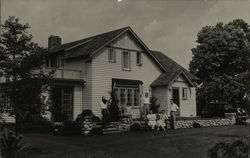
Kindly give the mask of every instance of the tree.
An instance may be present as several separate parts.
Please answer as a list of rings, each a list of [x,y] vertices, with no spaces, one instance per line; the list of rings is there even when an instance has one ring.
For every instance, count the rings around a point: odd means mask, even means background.
[[[224,24],[220,22],[213,26],[205,26],[198,34],[197,42],[199,44],[194,48],[192,50],[193,57],[190,63],[190,71],[193,73],[203,81],[203,84],[197,93],[197,97],[203,100],[207,103],[212,102],[224,102],[234,106],[243,105],[243,97],[247,88],[246,87],[246,79],[241,75],[247,71],[247,63],[245,57],[246,50],[248,50],[250,39],[250,29],[248,24],[244,21],[240,19],[236,19],[231,22]],[[246,53],[249,54],[249,51]]]
[[[15,17],[9,17],[2,26],[2,36],[0,42],[0,75],[10,80],[9,81],[0,85],[2,89],[5,87],[10,97],[11,102],[13,110],[12,109],[11,114],[15,116],[17,125],[21,122],[30,121],[33,115],[40,115],[45,111],[46,105],[44,102],[45,97],[43,96],[43,92],[45,92],[47,83],[51,75],[51,73],[46,74],[43,70],[43,49],[36,44],[32,42],[32,35],[26,31],[30,28],[28,24],[24,24],[19,23],[19,19]]]

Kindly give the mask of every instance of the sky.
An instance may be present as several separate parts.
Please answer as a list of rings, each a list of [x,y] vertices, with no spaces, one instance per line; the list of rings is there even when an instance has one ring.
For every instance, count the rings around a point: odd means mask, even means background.
[[[63,43],[81,39],[94,35],[124,27],[130,26],[134,31],[150,49],[161,51],[187,69],[192,57],[191,49],[196,47],[197,33],[205,26],[210,25],[214,25],[218,22],[228,23],[234,19],[240,18],[250,24],[250,0],[162,0],[2,0],[2,21],[6,20],[9,16],[14,16],[19,17],[22,23],[28,23],[31,27],[30,32],[33,36],[33,40],[43,47],[47,47],[47,40],[50,35],[57,35],[61,37]]]

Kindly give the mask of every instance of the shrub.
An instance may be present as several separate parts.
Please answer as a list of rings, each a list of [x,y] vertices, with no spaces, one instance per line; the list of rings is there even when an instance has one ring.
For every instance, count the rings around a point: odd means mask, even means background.
[[[61,130],[62,135],[80,135],[81,133],[81,128],[76,121],[72,121],[66,120],[68,121],[64,121],[62,125]]]
[[[111,98],[111,102],[109,108],[108,108],[110,115],[110,121],[118,121],[119,119],[119,109],[118,105],[119,101],[117,97],[117,94],[115,90],[112,90],[110,93]]]
[[[193,128],[201,128],[202,127],[199,123],[195,122],[193,122]]]
[[[141,131],[142,129],[141,125],[139,123],[135,123],[131,125],[130,130],[133,131]]]
[[[90,135],[103,135],[103,131],[101,127],[97,127],[92,129],[91,128]]]
[[[85,109],[87,110],[83,110],[81,114],[83,117],[86,116],[92,116],[93,114],[91,110],[89,109]]]
[[[53,123],[49,120],[41,116],[35,115],[36,116],[32,116],[31,120],[28,122],[24,122],[19,124],[18,129],[19,131],[24,132],[47,132],[51,131],[52,127],[53,127]]]
[[[14,132],[9,130],[6,131],[6,132],[2,134],[1,143],[1,154],[2,158],[28,158],[30,157],[31,149],[29,145],[25,144],[22,140],[22,136],[18,134],[14,134]]]
[[[91,110],[87,109],[85,110],[83,110],[82,113],[77,116],[76,121],[77,123],[81,125],[84,121],[86,118],[90,119],[94,122],[100,121],[100,118],[99,118],[93,114]]]
[[[153,96],[152,96],[150,100],[150,111],[151,109],[153,113],[158,113],[159,111],[158,110],[160,106],[160,104],[155,103],[157,102],[157,98]]]
[[[217,143],[210,149],[208,151],[207,155],[211,158],[247,158],[248,154],[248,146],[246,142],[242,140],[237,140],[232,143],[227,143],[223,141]]]

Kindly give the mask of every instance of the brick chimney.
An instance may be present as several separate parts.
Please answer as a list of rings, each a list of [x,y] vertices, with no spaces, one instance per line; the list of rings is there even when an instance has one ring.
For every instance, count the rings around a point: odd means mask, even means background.
[[[49,35],[48,42],[48,48],[50,49],[61,45],[61,41],[62,41],[60,37],[59,36],[51,35],[50,37]]]

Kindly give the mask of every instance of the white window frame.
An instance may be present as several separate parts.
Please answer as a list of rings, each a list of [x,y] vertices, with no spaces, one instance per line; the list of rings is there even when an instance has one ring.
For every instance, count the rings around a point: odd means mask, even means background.
[[[109,48],[108,51],[108,61],[114,63],[116,62],[116,50],[113,48]]]
[[[131,53],[128,51],[123,51],[122,54],[122,63],[121,61],[122,65],[122,70],[129,71],[131,70]],[[128,53],[128,58],[127,60],[128,64],[127,62],[127,67],[125,67],[125,53]]]
[[[128,102],[130,103],[133,108],[137,108],[140,107],[140,96],[139,92],[140,94],[139,88],[125,87],[116,87],[117,94],[119,102],[119,107],[121,108],[125,108],[127,106]],[[130,102],[129,101],[128,91],[131,91]],[[123,90],[123,95],[124,93],[123,97],[122,97],[122,92]],[[122,99],[123,98],[124,103],[123,101],[122,103]],[[137,96],[136,94],[137,92]]]
[[[187,100],[188,99],[187,95],[188,96],[187,92],[188,94],[187,88],[184,88],[183,86],[182,91],[182,96],[183,100]]]
[[[137,66],[142,66],[142,53],[141,52],[136,52],[136,64]],[[138,60],[138,57],[139,57],[139,60]],[[139,61],[139,62],[138,61]]]

